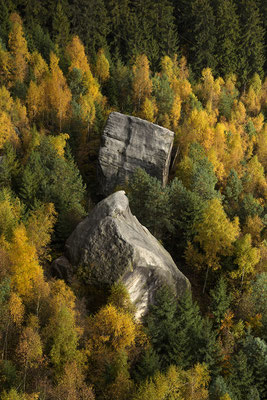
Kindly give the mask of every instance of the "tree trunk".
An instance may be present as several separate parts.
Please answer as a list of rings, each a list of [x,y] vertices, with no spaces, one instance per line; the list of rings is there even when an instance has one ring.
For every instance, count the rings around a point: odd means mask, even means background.
[[[207,281],[208,275],[209,267],[208,265],[205,276],[205,280],[203,288],[203,295],[205,292]]]

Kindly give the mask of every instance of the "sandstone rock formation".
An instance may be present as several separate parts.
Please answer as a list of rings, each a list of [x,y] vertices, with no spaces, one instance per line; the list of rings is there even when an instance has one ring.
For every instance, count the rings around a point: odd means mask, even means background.
[[[139,318],[146,313],[149,304],[153,302],[155,290],[164,284],[168,284],[180,296],[190,285],[189,281],[178,269],[170,255],[157,240],[132,214],[129,207],[129,203],[124,191],[118,191],[100,202],[91,212],[76,228],[66,242],[66,256],[72,267],[82,266],[86,270],[90,284],[101,286],[105,284],[110,285],[120,280],[124,283],[128,290],[132,301],[136,307],[136,317]]]
[[[144,169],[149,174],[159,179],[164,185],[167,183],[174,133],[167,129],[136,117],[129,116],[116,112],[112,112],[109,117],[102,138],[102,145],[100,149],[98,161],[98,175],[101,193],[106,195],[110,194],[114,189],[118,185],[124,184],[137,167]]]

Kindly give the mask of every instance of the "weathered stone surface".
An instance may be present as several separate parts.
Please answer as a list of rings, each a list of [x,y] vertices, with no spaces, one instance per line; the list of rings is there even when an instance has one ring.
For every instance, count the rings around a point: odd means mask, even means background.
[[[60,279],[65,279],[63,280],[68,281],[70,280],[72,275],[73,275],[73,268],[66,257],[62,256],[53,261],[53,262],[51,266],[51,271],[53,275]]]
[[[109,117],[103,133],[102,141],[102,145],[100,149],[98,161],[98,175],[101,192],[106,195],[111,193],[117,185],[122,185],[138,167],[142,168],[149,174],[159,179],[164,185],[167,183],[174,133],[167,129],[136,117],[129,116],[116,112],[112,112]]]
[[[132,214],[129,207],[129,203],[124,191],[118,191],[100,202],[83,221],[79,224],[66,242],[66,256],[72,265],[76,267],[81,266],[86,269],[89,282],[97,285],[112,284],[121,279],[127,288],[131,298],[137,309],[136,317],[140,318],[147,310],[149,304],[153,302],[155,290],[163,284],[168,284],[180,296],[190,285],[189,281],[178,269],[170,255],[157,240]]]

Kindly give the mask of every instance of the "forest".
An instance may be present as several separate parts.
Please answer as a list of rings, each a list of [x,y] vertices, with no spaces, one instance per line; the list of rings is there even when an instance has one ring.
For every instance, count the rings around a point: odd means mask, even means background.
[[[42,0],[0,0],[0,400],[267,400],[267,179],[267,106],[266,47],[267,2],[263,0]],[[112,110],[139,117],[172,130],[175,136],[169,183],[165,186],[139,168],[125,187],[132,212],[168,250],[179,268],[190,280],[193,289],[178,299],[165,285],[157,292],[154,305],[141,323],[134,318],[134,307],[124,286],[119,282],[107,288],[90,288],[90,293],[82,270],[77,270],[69,283],[54,276],[51,269],[51,261],[63,254],[65,241],[77,225],[98,202],[97,161],[102,133],[107,119]]]

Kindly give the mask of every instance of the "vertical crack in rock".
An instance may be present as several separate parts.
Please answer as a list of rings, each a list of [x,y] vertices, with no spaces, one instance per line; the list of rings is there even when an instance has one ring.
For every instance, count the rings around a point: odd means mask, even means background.
[[[167,129],[139,118],[125,115],[114,111],[110,115],[103,133],[102,142],[98,159],[98,176],[100,188],[100,192],[105,195],[109,194],[114,190],[116,186],[124,184],[125,182],[138,167],[143,169],[149,174],[159,179],[163,185],[167,184],[174,133]]]

